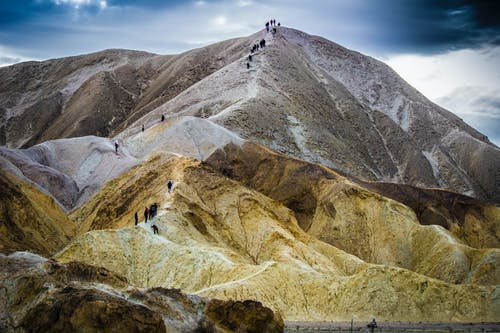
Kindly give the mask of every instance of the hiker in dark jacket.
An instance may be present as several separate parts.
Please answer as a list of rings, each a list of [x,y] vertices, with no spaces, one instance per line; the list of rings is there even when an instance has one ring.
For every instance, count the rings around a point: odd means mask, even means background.
[[[135,212],[134,217],[135,221],[135,225],[139,224],[138,223],[138,214],[139,213]]]
[[[159,236],[159,231],[157,226],[156,225],[152,225],[151,227],[153,230],[154,234],[158,234]]]
[[[147,222],[149,214],[149,210],[146,206],[144,212],[145,222]]]
[[[169,193],[171,193],[173,186],[173,181],[170,179],[167,184],[168,192]]]

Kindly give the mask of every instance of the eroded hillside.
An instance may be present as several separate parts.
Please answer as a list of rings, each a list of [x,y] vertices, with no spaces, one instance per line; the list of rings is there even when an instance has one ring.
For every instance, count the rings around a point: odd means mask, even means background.
[[[51,259],[27,253],[0,255],[0,275],[4,297],[0,298],[0,328],[11,332],[17,329],[74,330],[101,327],[111,330],[186,331],[199,330],[272,332],[282,330],[281,320],[349,320],[355,315],[359,320],[414,321],[498,321],[500,310],[500,208],[486,201],[497,202],[500,194],[494,182],[500,157],[500,149],[456,117],[427,100],[382,63],[321,38],[283,27],[273,34],[260,31],[252,36],[226,41],[171,57],[119,50],[37,63],[31,62],[0,69],[5,80],[0,87],[0,144],[0,182],[1,252],[30,251]],[[267,46],[255,52],[247,69],[249,46],[265,37]],[[144,210],[156,202],[159,213],[145,222]],[[122,323],[119,318],[133,311],[135,316]],[[166,186],[173,179],[173,191]]]
[[[374,315],[387,320],[479,320],[462,309],[472,307],[481,310],[475,314],[487,321],[499,307],[493,296],[497,292],[499,251],[494,249],[477,250],[467,246],[440,227],[421,226],[410,208],[362,188],[340,176],[314,165],[293,166],[304,163],[274,153],[277,159],[288,161],[284,169],[274,168],[277,179],[269,171],[265,178],[286,184],[287,172],[294,173],[295,184],[310,183],[309,172],[301,173],[308,167],[331,176],[318,176],[317,189],[330,199],[321,199],[307,234],[301,229],[293,212],[276,201],[225,176],[204,163],[175,155],[157,155],[104,186],[89,203],[73,213],[84,231],[90,229],[56,256],[59,261],[80,261],[94,265],[99,264],[126,277],[134,284],[146,287],[159,286],[180,288],[186,292],[226,299],[257,299],[282,314],[286,319],[305,320],[347,320],[353,311],[362,316]],[[134,211],[141,211],[143,204],[155,202],[160,206],[159,214],[151,221],[134,227],[132,218]],[[375,303],[347,302],[345,298],[369,299],[380,293],[387,297]],[[169,178],[177,179],[173,193],[168,193],[165,184]],[[159,235],[151,234],[150,223],[159,226]],[[430,299],[440,297],[439,314]],[[335,219],[328,215],[333,210],[337,211]],[[435,248],[429,251],[430,236]],[[421,301],[426,307],[414,308]],[[483,303],[471,303],[471,297]],[[369,282],[366,289],[359,286]],[[330,212],[322,210],[330,205]],[[337,187],[338,195],[331,193]]]

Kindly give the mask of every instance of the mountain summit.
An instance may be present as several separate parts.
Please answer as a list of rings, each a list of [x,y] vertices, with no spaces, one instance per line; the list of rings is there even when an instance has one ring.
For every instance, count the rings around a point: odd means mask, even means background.
[[[257,33],[251,36],[222,42],[174,56],[159,56],[136,51],[110,50],[88,55],[41,62],[29,62],[0,69],[2,79],[0,105],[2,124],[0,135],[1,143],[13,148],[26,147],[50,139],[86,135],[108,136],[121,132],[123,136],[135,129],[155,123],[162,114],[167,118],[185,115],[206,118],[248,139],[258,142],[291,156],[313,162],[317,162],[362,179],[442,188],[494,202],[500,202],[499,178],[500,150],[485,137],[453,114],[431,102],[407,83],[385,64],[324,39],[281,26],[277,34]],[[249,48],[265,36],[268,45],[255,53],[247,70]]]

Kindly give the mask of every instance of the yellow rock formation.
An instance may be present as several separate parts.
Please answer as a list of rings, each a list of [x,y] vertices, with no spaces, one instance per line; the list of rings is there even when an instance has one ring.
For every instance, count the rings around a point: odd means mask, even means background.
[[[349,320],[354,313],[361,321],[375,316],[381,320],[416,321],[495,321],[500,311],[497,265],[498,250],[479,250],[463,245],[447,231],[439,227],[421,226],[410,208],[362,188],[324,169],[318,170],[315,165],[302,165],[292,173],[295,162],[282,169],[273,169],[278,178],[268,171],[269,183],[283,184],[291,180],[285,175],[294,174],[298,186],[303,180],[300,175],[316,175],[318,182],[312,182],[315,204],[307,233],[300,227],[293,211],[267,196],[219,173],[206,163],[171,154],[159,154],[108,183],[86,204],[71,215],[80,223],[80,236],[55,256],[62,262],[76,261],[101,266],[125,276],[133,284],[145,287],[159,286],[181,288],[184,292],[225,299],[255,299],[277,311],[287,320]],[[154,202],[160,205],[159,214],[153,221],[134,226],[133,213]],[[173,193],[167,193],[166,183],[169,178],[176,180]],[[455,284],[449,282],[470,282],[496,285],[490,286]],[[149,223],[158,225],[160,235],[153,235]],[[370,264],[364,261],[381,262],[385,265]],[[436,247],[431,252],[429,242]],[[336,246],[320,241],[315,236]],[[432,278],[434,274],[443,281]]]
[[[55,200],[31,184],[15,176],[1,167],[0,172],[0,243],[0,253],[9,253],[20,250],[27,250],[45,255],[51,255],[58,251],[70,241],[75,231],[75,226]]]

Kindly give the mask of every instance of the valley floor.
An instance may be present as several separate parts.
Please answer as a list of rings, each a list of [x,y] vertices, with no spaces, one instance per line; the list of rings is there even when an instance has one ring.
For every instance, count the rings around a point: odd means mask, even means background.
[[[500,322],[466,323],[434,322],[380,322],[374,332],[376,333],[387,332],[395,333],[400,332],[410,333],[429,332],[469,333],[470,332],[500,332]],[[368,333],[369,329],[366,327],[367,323],[363,322],[354,322],[351,330],[351,322],[335,322],[285,321],[285,332],[331,332],[342,333],[357,332]]]

